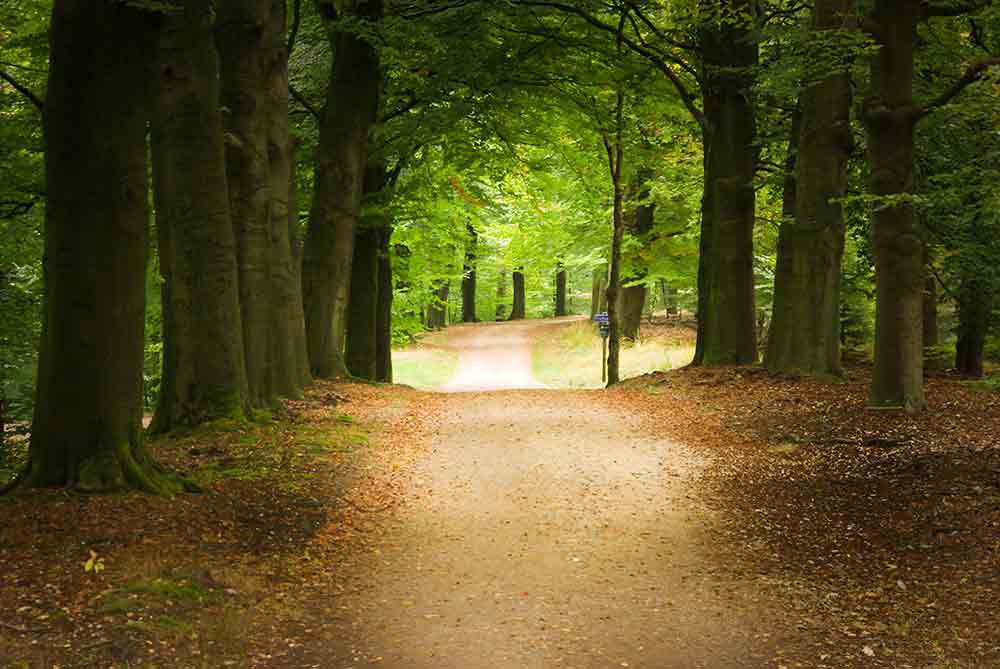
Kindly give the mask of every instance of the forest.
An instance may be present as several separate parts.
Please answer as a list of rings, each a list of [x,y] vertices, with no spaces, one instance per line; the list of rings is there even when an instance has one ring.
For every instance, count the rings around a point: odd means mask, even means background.
[[[854,412],[945,429],[937,411],[968,390],[976,407],[994,407],[1000,385],[1000,7],[990,0],[133,0],[1,0],[0,22],[0,495],[19,497],[38,490],[80,493],[144,492],[168,499],[207,489],[159,451],[158,443],[227,426],[239,430],[280,423],[317,398],[393,391],[393,354],[454,326],[608,314],[607,393],[626,381],[620,359],[658,318],[694,331],[691,370],[717,384],[794,382],[833,396],[840,384],[863,381]]]

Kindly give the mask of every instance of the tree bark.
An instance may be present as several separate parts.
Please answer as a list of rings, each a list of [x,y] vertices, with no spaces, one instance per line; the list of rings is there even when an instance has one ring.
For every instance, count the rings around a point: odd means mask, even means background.
[[[179,493],[184,484],[153,463],[144,447],[142,417],[145,293],[149,211],[147,173],[146,133],[151,114],[153,62],[159,17],[110,0],[55,0],[52,13],[50,66],[44,123],[47,196],[45,232],[43,329],[40,342],[37,393],[27,468],[19,484],[25,487],[66,486],[90,492],[136,489],[162,494]]]
[[[993,294],[989,282],[980,278],[966,276],[962,282],[958,302],[958,338],[956,346],[956,370],[965,378],[982,378],[984,374],[983,359],[983,352],[988,333],[993,303]]]
[[[703,25],[698,34],[703,57],[702,90],[705,125],[703,129],[705,188],[703,196],[698,287],[699,291],[698,332],[694,365],[749,364],[757,361],[755,302],[753,272],[753,230],[755,219],[755,192],[753,183],[757,161],[755,104],[752,97],[753,69],[758,63],[758,46],[754,37],[754,4],[749,0],[714,0],[705,3],[713,8],[736,13],[741,20],[712,21]]]
[[[917,410],[924,407],[922,318],[924,277],[923,264],[923,242],[910,200],[904,198],[895,202],[876,205],[872,222],[872,243],[876,268],[876,304],[875,362],[869,402],[875,406]],[[881,197],[898,197],[912,192],[914,169],[914,130],[918,117],[913,101],[914,45],[920,10],[920,0],[875,0],[869,19],[873,37],[880,47],[871,64],[871,91],[863,106],[862,117],[867,132],[872,194]]]
[[[606,265],[593,270],[592,277],[591,315],[592,320],[596,314],[605,312],[606,308],[606,297],[608,268]]]
[[[841,375],[840,326],[840,288],[845,229],[841,200],[846,192],[848,161],[854,144],[850,125],[852,92],[849,72],[836,72],[805,89],[801,97],[801,121],[792,136],[793,173],[798,173],[792,184],[793,220],[785,219],[780,226],[772,318],[764,363],[771,372],[798,373],[820,376]],[[821,38],[823,32],[845,28],[845,21],[854,19],[855,0],[816,0],[813,11],[813,31]]]
[[[226,154],[231,214],[236,237],[246,369],[250,400],[256,408],[272,407],[279,395],[299,396],[302,387],[296,339],[300,335],[296,322],[299,296],[289,226],[290,143],[287,120],[287,56],[284,37],[285,3],[281,0],[220,0],[216,6],[218,18],[217,41],[221,58],[222,105],[226,111]]]
[[[923,345],[925,349],[931,347],[940,345],[940,337],[938,323],[938,301],[937,284],[936,280],[932,275],[928,275],[925,280],[925,284],[923,296]]]
[[[295,179],[294,143],[289,132],[289,115],[288,55],[285,31],[286,21],[286,0],[271,0],[271,12],[268,18],[265,67],[268,165],[270,178],[269,243],[269,285],[272,302],[268,332],[268,368],[270,373],[268,383],[272,396],[265,398],[269,405],[274,402],[273,394],[285,397],[301,398],[305,386],[310,380],[307,365],[303,374],[302,359],[305,336],[305,325],[302,297],[301,271],[296,259],[297,252],[293,247],[298,245],[297,216],[297,197],[290,191]],[[296,225],[293,237],[292,220]]]
[[[326,106],[321,123],[319,145],[316,156],[315,185],[303,266],[303,294],[310,365],[315,376],[328,378],[345,376],[348,372],[344,356],[344,342],[355,234],[359,218],[370,128],[375,121],[381,84],[380,59],[374,44],[356,33],[338,29],[337,12],[329,2],[321,2],[319,6],[330,31],[334,55]],[[370,24],[380,22],[383,11],[382,0],[351,4],[351,16]]]
[[[623,154],[620,140],[617,147],[617,159],[611,162],[618,167],[612,169],[613,201],[613,229],[610,268],[606,294],[609,328],[607,370],[607,387],[620,383],[620,358],[621,334],[619,298],[621,293],[621,248],[624,236],[623,203],[624,196],[620,172]]]
[[[296,289],[296,298],[290,313],[291,321],[288,328],[294,344],[296,376],[301,387],[305,388],[312,380],[309,361],[305,327],[305,320],[302,289],[303,242],[299,222],[298,189],[296,163],[296,157],[299,140],[293,139],[290,145],[289,158],[290,167],[289,172],[288,238],[291,251],[292,273],[292,280]]]
[[[513,293],[513,300],[511,312],[508,320],[524,320],[526,317],[526,296],[525,277],[523,273],[523,268],[519,268],[512,273]]]
[[[375,380],[380,382],[389,383],[393,382],[392,353],[392,309],[394,296],[391,245],[391,240],[393,229],[391,224],[378,228],[378,303],[376,317],[376,365]]]
[[[466,244],[464,270],[462,282],[462,319],[464,323],[472,323],[477,322],[476,311],[476,257],[477,235],[476,231],[472,224],[467,223],[468,238]]]
[[[351,374],[361,379],[374,380],[376,373],[378,290],[379,286],[378,278],[379,231],[373,227],[368,227],[363,224],[357,231],[353,257],[349,307],[347,315],[346,350],[345,354],[347,366]]]
[[[377,206],[368,209],[362,216],[360,225],[356,233],[350,285],[350,295],[347,319],[346,349],[345,354],[348,370],[356,377],[375,381],[377,374],[377,355],[379,335],[377,326],[380,301],[379,286],[380,273],[379,269],[381,248],[385,237],[384,230],[392,225]],[[366,167],[363,186],[365,203],[380,205],[389,182],[389,174],[384,165],[373,163]]]
[[[629,200],[637,203],[632,211],[627,215],[626,232],[642,245],[646,242],[646,237],[652,230],[654,222],[655,206],[647,202],[650,192],[647,183],[652,176],[652,172],[645,168],[638,170],[630,187]],[[622,337],[634,341],[638,338],[648,290],[646,284],[640,283],[623,287],[621,298],[621,313]],[[647,275],[647,270],[641,257],[641,253],[631,253],[626,259],[632,270],[624,279],[624,283],[632,283],[642,279]]]
[[[555,280],[555,308],[554,313],[556,317],[563,317],[568,314],[567,305],[567,270],[560,264],[557,269]]]
[[[212,15],[204,5],[188,0],[178,10],[166,15],[157,54],[156,73],[156,102],[152,126],[154,188],[162,283],[163,365],[160,395],[151,429],[160,432],[224,417],[243,419],[250,415],[244,357],[234,233],[230,217],[218,82],[219,67]]]
[[[450,282],[445,279],[438,279],[434,281],[435,287],[433,291],[433,302],[427,306],[426,324],[429,329],[434,330],[443,329],[447,324],[448,305],[450,290]]]

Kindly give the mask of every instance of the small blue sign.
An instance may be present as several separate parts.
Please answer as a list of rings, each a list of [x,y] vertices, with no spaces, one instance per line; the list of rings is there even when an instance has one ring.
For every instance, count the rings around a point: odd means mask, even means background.
[[[594,321],[599,324],[605,324],[609,323],[609,317],[607,313],[599,313],[594,315]]]

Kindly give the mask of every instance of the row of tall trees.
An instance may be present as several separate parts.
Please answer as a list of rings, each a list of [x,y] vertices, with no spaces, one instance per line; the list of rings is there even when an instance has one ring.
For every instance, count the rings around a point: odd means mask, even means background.
[[[37,75],[32,48],[19,47],[24,71],[0,71],[17,100],[18,124],[44,119],[45,191],[17,179],[0,215],[29,216],[44,202],[45,286],[30,461],[23,485],[69,484],[93,490],[131,486],[164,492],[181,485],[152,464],[142,448],[143,351],[148,258],[155,257],[161,278],[163,365],[153,429],[164,431],[220,418],[244,418],[300,391],[313,376],[391,380],[392,321],[442,326],[451,301],[462,298],[461,319],[523,317],[544,274],[547,309],[565,314],[574,281],[595,284],[595,306],[612,314],[612,363],[621,337],[634,337],[648,285],[674,296],[678,286],[696,288],[699,365],[764,363],[774,371],[834,376],[840,372],[845,248],[860,251],[852,266],[874,263],[877,306],[873,405],[914,409],[921,407],[928,275],[960,306],[959,362],[964,371],[979,370],[996,285],[988,240],[997,227],[990,177],[996,173],[993,92],[978,85],[996,65],[998,12],[989,2],[818,0],[810,6],[777,0],[601,1],[511,0],[507,3],[373,0],[336,1],[222,0],[211,8],[189,0],[164,3],[58,0],[52,5],[49,69]],[[476,304],[477,289],[495,291],[502,275],[512,312]],[[772,320],[762,343],[761,302],[771,290],[771,262],[760,258],[776,244]],[[482,264],[488,256],[507,269],[496,272]],[[43,22],[32,2],[27,25]],[[962,140],[934,146],[944,133]],[[30,84],[48,79],[45,96]]]

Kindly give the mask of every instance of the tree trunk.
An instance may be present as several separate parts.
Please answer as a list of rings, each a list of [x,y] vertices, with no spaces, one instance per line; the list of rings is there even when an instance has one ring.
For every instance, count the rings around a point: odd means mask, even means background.
[[[506,267],[501,267],[498,277],[497,288],[496,321],[501,321],[506,320],[507,312],[507,306],[506,302],[507,296],[507,287],[508,275]]]
[[[230,217],[219,97],[218,66],[212,15],[202,4],[188,0],[176,11],[166,15],[157,54],[156,103],[152,126],[154,186],[162,284],[163,344],[163,366],[159,400],[151,429],[160,432],[224,417],[241,419],[249,416],[234,232]]]
[[[315,184],[303,266],[303,294],[310,365],[315,376],[327,378],[345,376],[348,372],[344,356],[344,341],[355,233],[360,214],[369,130],[376,117],[381,80],[379,56],[373,44],[356,33],[338,29],[334,8],[321,4],[330,33],[334,58],[316,157]],[[355,6],[353,18],[372,23],[382,20],[382,0],[372,0]]]
[[[468,236],[466,248],[463,279],[462,284],[462,320],[466,323],[472,323],[477,322],[476,311],[476,257],[477,235],[476,231],[472,224],[468,222],[467,226]]]
[[[934,347],[940,345],[940,337],[938,323],[938,297],[936,280],[933,276],[927,275],[925,282],[923,297],[923,348]]]
[[[357,231],[353,258],[349,308],[347,313],[346,352],[346,363],[351,374],[361,379],[374,380],[376,373],[377,330],[376,325],[378,306],[378,270],[379,232],[376,228],[363,225]]]
[[[956,369],[965,378],[982,378],[984,374],[983,359],[983,352],[988,333],[993,303],[993,296],[989,282],[978,278],[966,277],[962,282],[958,302],[958,338],[956,348]]]
[[[567,270],[560,264],[557,269],[555,280],[555,309],[554,313],[556,317],[563,317],[568,314],[567,305]]]
[[[508,320],[523,320],[526,316],[526,297],[525,278],[523,272],[523,268],[519,268],[512,273],[513,283],[513,302],[511,312]]]
[[[643,310],[647,296],[647,287],[643,284],[624,287],[621,292],[621,311],[622,337],[634,341],[638,339],[642,320]]]
[[[606,294],[609,328],[607,370],[607,387],[620,383],[620,357],[621,335],[619,298],[621,294],[621,248],[624,236],[623,203],[623,190],[620,177],[620,168],[622,161],[622,149],[619,141],[618,148],[617,168],[612,171],[613,197],[613,230],[610,269]]]
[[[375,206],[364,213],[357,231],[353,258],[349,305],[347,313],[346,360],[349,371],[356,377],[368,380],[376,380],[377,371],[378,330],[380,262],[379,257],[385,236],[384,229],[391,227],[388,218],[381,213],[381,207]],[[386,167],[378,162],[366,166],[363,189],[365,204],[381,205],[389,182],[389,175]]]
[[[375,380],[380,382],[389,383],[393,382],[392,355],[392,309],[394,296],[391,245],[391,240],[393,229],[391,224],[378,228],[378,303],[376,317],[376,367]]]
[[[297,198],[290,190],[295,169],[294,146],[289,129],[288,56],[285,30],[286,22],[286,0],[271,0],[271,10],[267,26],[267,59],[265,68],[267,132],[270,202],[269,221],[269,290],[272,302],[268,332],[268,386],[272,396],[265,398],[268,404],[273,403],[273,394],[285,397],[301,397],[305,386],[309,380],[308,375],[303,379],[302,359],[305,330],[300,266],[296,263],[298,231],[289,229],[292,221],[297,225]]]
[[[296,157],[299,140],[293,140],[290,146],[289,157],[289,173],[288,238],[291,251],[292,277],[297,296],[290,314],[291,321],[288,328],[294,345],[296,374],[300,386],[304,388],[312,381],[309,361],[305,327],[305,321],[302,291],[303,242],[299,222],[297,170],[296,166],[297,162]]]
[[[646,168],[638,169],[634,181],[630,186],[628,199],[635,202],[634,208],[627,217],[626,230],[640,245],[645,245],[647,235],[651,232],[654,222],[655,206],[648,203],[649,189],[647,183],[652,177],[652,172]],[[634,341],[638,338],[643,312],[648,290],[645,284],[623,286],[621,298],[621,313],[622,337]],[[633,252],[626,259],[632,270],[624,279],[624,283],[631,283],[643,279],[647,273],[647,269],[639,252]]]
[[[797,148],[789,152],[798,159],[791,167],[798,175],[792,185],[794,220],[785,219],[780,226],[773,311],[764,363],[770,371],[825,376],[841,374],[840,329],[840,288],[845,229],[841,200],[846,192],[848,161],[854,144],[850,125],[852,96],[849,72],[838,72],[808,87],[801,94],[801,128],[794,128],[791,143]],[[813,29],[817,34],[846,28],[845,21],[854,20],[854,0],[817,0],[813,12]]]
[[[606,312],[607,285],[608,267],[606,265],[593,270],[592,277],[591,319],[597,314]]]
[[[753,70],[758,64],[758,46],[754,37],[753,3],[749,0],[713,0],[724,12],[736,12],[742,19],[735,21],[711,21],[700,29],[700,43],[703,56],[704,164],[705,193],[703,197],[699,269],[699,324],[694,365],[753,364],[757,359],[755,302],[753,272],[753,230],[755,219],[755,201],[754,178],[757,161],[755,106],[752,96]]]
[[[281,0],[220,0],[215,7],[218,15],[217,41],[221,58],[222,105],[226,111],[226,155],[231,217],[235,231],[240,282],[240,299],[246,369],[250,400],[255,407],[270,408],[279,395],[300,396],[303,382],[296,345],[299,289],[294,283],[296,274],[289,226],[290,143],[287,118],[287,57],[285,42],[285,3]]]
[[[142,418],[145,294],[149,211],[148,200],[146,132],[151,113],[154,50],[160,18],[118,2],[55,0],[50,31],[51,56],[44,122],[47,199],[45,230],[43,331],[40,342],[37,393],[27,469],[20,483],[23,487],[68,486],[91,492],[136,489],[163,494],[179,492],[184,485],[152,463],[144,447]]]
[[[448,305],[450,290],[450,281],[443,279],[438,279],[434,281],[435,287],[433,293],[433,302],[427,307],[426,324],[429,329],[434,330],[443,329],[447,324]]]
[[[870,397],[871,405],[916,410],[925,406],[923,386],[923,347],[922,322],[924,276],[923,267],[923,241],[917,226],[912,203],[904,199],[891,204],[875,206],[872,223],[872,241],[876,270],[876,304],[875,362]],[[863,105],[862,116],[867,132],[872,194],[879,197],[892,197],[912,193],[914,166],[914,129],[918,117],[913,103],[914,43],[920,7],[919,0],[875,0],[869,19],[875,40],[881,48],[873,58],[871,68],[871,92]]]

